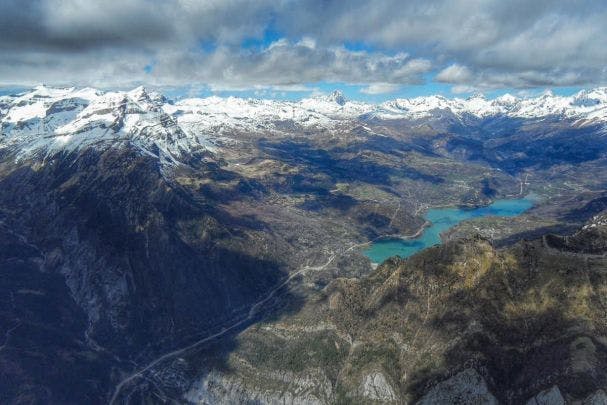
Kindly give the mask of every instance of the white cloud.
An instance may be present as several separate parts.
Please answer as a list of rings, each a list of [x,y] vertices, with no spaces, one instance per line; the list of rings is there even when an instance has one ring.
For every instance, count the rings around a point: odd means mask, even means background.
[[[465,85],[456,85],[451,88],[451,92],[454,94],[472,93],[477,91],[478,90],[476,87]]]
[[[393,93],[399,90],[403,86],[399,84],[389,83],[374,83],[360,90],[362,93],[372,95],[380,94]]]
[[[469,82],[472,76],[470,69],[464,66],[456,64],[452,64],[438,73],[435,79],[442,82],[451,83],[464,83]]]
[[[377,91],[386,83],[398,84],[419,83],[432,66],[442,68],[436,79],[444,82],[479,87],[528,87],[606,84],[607,3],[602,0],[561,1],[551,0],[416,0],[404,2],[400,0],[303,1],[283,0],[199,0],[107,0],[96,2],[81,0],[0,0],[0,76],[5,83],[62,82],[114,85],[136,82],[175,84],[205,83],[216,86],[270,86],[299,85],[316,81],[336,81],[368,85],[367,91]],[[241,44],[251,40],[262,45],[267,31],[281,38],[268,47],[256,46],[254,50],[241,49]],[[350,51],[343,44],[360,43],[367,52]],[[153,72],[147,76],[141,70],[151,62],[155,62]]]
[[[433,60],[436,66],[448,61],[455,62],[454,67],[446,66],[440,77],[442,81],[494,87],[504,85],[519,87],[550,85],[554,86],[607,84],[607,76],[604,71],[607,58],[607,2],[600,0],[567,1],[545,0],[530,1],[526,0],[435,0],[413,1],[390,0],[376,1],[371,5],[365,0],[354,0],[347,2],[327,2],[316,0],[316,8],[308,2],[298,10],[290,14],[298,18],[299,23],[285,22],[283,28],[295,34],[309,32],[321,32],[324,42],[338,41],[361,42],[397,50],[415,50],[417,55]],[[321,14],[309,10],[322,9]],[[457,73],[457,66],[465,67]]]
[[[121,87],[137,85],[143,83],[159,86],[208,85],[213,91],[271,88],[283,91],[304,91],[307,87],[306,83],[325,81],[359,84],[380,84],[372,89],[379,89],[386,84],[421,83],[423,74],[432,67],[428,61],[410,58],[405,53],[391,56],[380,53],[354,52],[341,47],[311,47],[309,42],[292,43],[286,40],[278,40],[265,49],[240,50],[232,47],[220,47],[209,53],[166,49],[161,54],[152,54],[143,50],[101,50],[64,54],[49,52],[15,52],[6,54],[0,61],[0,83],[9,84],[21,83],[29,85],[41,82],[64,85],[93,85],[103,87]],[[154,63],[152,71],[148,74],[142,69],[152,58]]]

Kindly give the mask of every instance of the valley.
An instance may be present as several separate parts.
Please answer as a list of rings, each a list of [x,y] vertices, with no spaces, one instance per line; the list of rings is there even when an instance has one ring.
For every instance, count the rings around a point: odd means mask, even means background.
[[[559,316],[557,326],[581,326],[580,314],[598,330],[603,327],[597,311],[576,307],[575,300],[557,306],[557,289],[544,291],[540,281],[557,265],[560,284],[588,297],[584,305],[600,305],[592,291],[602,285],[602,245],[588,242],[587,229],[607,207],[607,89],[599,88],[568,97],[547,96],[525,99],[448,99],[436,96],[374,104],[347,101],[340,93],[294,102],[214,97],[173,101],[142,87],[126,92],[40,86],[22,94],[0,97],[0,262],[3,302],[0,321],[7,332],[0,350],[3,401],[142,403],[146,402],[285,402],[336,403],[352,401],[407,402],[424,398],[439,382],[471,367],[469,378],[483,381],[491,395],[511,404],[551,387],[540,379],[534,389],[499,383],[498,370],[515,370],[515,364],[495,364],[505,353],[487,353],[474,347],[474,339],[496,340],[516,353],[527,351],[545,337],[523,318],[532,314]],[[601,283],[575,284],[560,260],[587,267],[583,276],[597,278]],[[393,250],[386,236],[419,234],[429,220],[436,225]],[[590,395],[590,388],[577,392],[561,385],[564,395]],[[406,259],[388,258],[404,246]],[[515,334],[502,340],[501,333],[511,327]],[[64,380],[75,381],[68,393],[62,384]],[[491,298],[492,288],[509,293]],[[468,357],[455,355],[462,344]],[[589,336],[596,347],[600,332]],[[510,312],[491,311],[501,305]],[[452,314],[445,302],[461,312]],[[524,297],[520,306],[511,297]]]

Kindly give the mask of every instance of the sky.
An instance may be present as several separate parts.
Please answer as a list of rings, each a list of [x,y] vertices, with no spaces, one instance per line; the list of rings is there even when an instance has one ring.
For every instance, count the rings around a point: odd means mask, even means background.
[[[178,97],[220,95],[267,98],[297,99],[340,89],[348,98],[369,101],[434,94],[465,96],[478,92],[491,96],[509,93],[530,96],[550,89],[559,94],[570,94],[580,89],[607,85],[607,0],[550,0],[340,0],[256,0],[0,0],[0,92],[42,84],[57,86],[89,86],[105,89],[127,89],[142,85],[159,89],[170,96]]]

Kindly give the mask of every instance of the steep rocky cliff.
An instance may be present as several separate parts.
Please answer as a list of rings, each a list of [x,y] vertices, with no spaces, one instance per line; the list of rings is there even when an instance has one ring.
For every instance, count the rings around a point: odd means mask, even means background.
[[[115,366],[130,368],[129,362],[137,362],[158,351],[191,341],[246,313],[254,302],[286,276],[277,262],[263,256],[258,246],[274,242],[245,232],[261,225],[253,221],[245,222],[231,216],[200,195],[196,196],[163,175],[157,161],[128,148],[88,151],[79,155],[58,156],[41,166],[5,163],[1,166],[4,173],[0,181],[0,253],[4,304],[0,312],[2,324],[8,331],[0,356],[3,362],[15,362],[13,366],[2,367],[2,394],[9,397],[25,395],[32,390],[49,393],[41,396],[53,402],[86,402],[86,397],[79,397],[80,380],[64,393],[58,393],[53,379],[67,378],[92,362],[100,371],[89,370],[94,391],[108,389],[109,369]],[[220,176],[220,169],[209,167],[201,170]],[[41,370],[41,364],[50,363],[51,367]]]

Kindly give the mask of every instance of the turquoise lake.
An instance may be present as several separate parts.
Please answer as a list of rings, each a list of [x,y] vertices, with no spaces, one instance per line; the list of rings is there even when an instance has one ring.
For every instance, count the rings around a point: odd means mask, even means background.
[[[524,198],[497,200],[488,206],[476,208],[447,208],[429,209],[424,218],[431,223],[419,237],[410,240],[396,239],[385,239],[374,242],[362,252],[374,263],[380,263],[392,256],[408,257],[423,249],[441,243],[440,234],[464,220],[488,216],[494,216],[511,217],[519,215],[531,208],[536,200],[534,196],[530,195]]]

